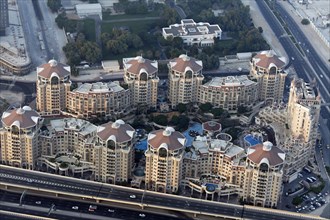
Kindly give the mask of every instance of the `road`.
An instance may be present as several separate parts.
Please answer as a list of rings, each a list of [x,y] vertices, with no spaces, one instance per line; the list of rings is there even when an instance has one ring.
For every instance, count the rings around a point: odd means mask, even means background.
[[[187,210],[197,213],[207,213],[211,215],[241,216],[242,218],[246,218],[264,220],[268,220],[272,219],[277,220],[285,220],[289,218],[293,220],[312,219],[311,216],[299,215],[295,213],[285,212],[276,212],[276,210],[270,209],[257,208],[246,206],[242,206],[217,202],[213,202],[197,199],[158,193],[130,188],[95,182],[48,174],[40,172],[20,169],[16,169],[12,167],[4,166],[0,165],[0,184],[16,184],[28,189],[34,188],[40,190],[48,191],[52,190],[65,194],[70,193],[79,197],[88,197],[110,199],[119,202],[128,202],[133,205],[149,207],[162,207],[162,210]],[[131,198],[130,195],[135,195],[135,198]]]
[[[91,218],[98,216],[120,219],[135,220],[139,218],[139,214],[142,213],[146,215],[145,219],[150,220],[154,219],[165,220],[179,220],[180,218],[171,217],[158,214],[148,213],[141,211],[137,211],[111,206],[102,205],[98,204],[97,209],[93,212],[89,212],[89,206],[92,203],[74,201],[52,198],[42,197],[34,195],[29,195],[28,192],[24,196],[22,201],[23,209],[19,209],[18,212],[42,216],[45,216],[45,214],[42,210],[50,210],[50,207],[54,204],[57,211],[53,211],[48,217],[59,217],[62,219],[79,219],[79,214],[81,218],[82,217]],[[12,207],[13,210],[18,209],[20,201],[21,193],[7,192],[0,189],[0,210],[7,206],[6,210],[10,210],[9,207]],[[23,208],[25,206],[32,206],[40,209],[41,210],[30,209]],[[78,206],[78,210],[73,210],[72,207]],[[71,215],[64,214],[71,211]],[[40,200],[40,205],[35,203]],[[7,203],[11,203],[11,206],[8,205]],[[28,213],[25,211],[31,211]],[[77,218],[73,217],[77,215]],[[109,208],[111,211],[110,213]]]
[[[330,74],[328,68],[320,58],[314,49],[311,45],[306,37],[302,32],[299,27],[287,12],[279,5],[275,2],[274,6],[276,10],[280,13],[281,18],[286,22],[287,26],[297,41],[308,54],[310,53],[310,55],[306,56],[299,51],[290,38],[290,37],[285,31],[280,22],[279,22],[265,2],[266,1],[256,1],[261,10],[263,15],[269,24],[285,50],[291,60],[293,66],[298,76],[302,78],[306,81],[311,81],[315,79],[321,94],[322,98],[325,103],[330,103],[330,92],[329,94],[330,83],[326,80],[325,75],[329,76]],[[321,112],[322,117],[326,119],[330,118],[329,107],[322,107]],[[309,50],[309,53],[306,51]]]
[[[30,0],[29,1],[25,0],[16,0],[17,3],[19,11],[25,38],[27,49],[32,61],[34,65],[34,66],[38,66],[42,64],[43,63],[45,63],[46,59],[45,60],[46,55],[45,51],[40,49],[40,43],[38,39],[38,32],[40,32],[40,28],[35,15],[34,9],[32,5]]]

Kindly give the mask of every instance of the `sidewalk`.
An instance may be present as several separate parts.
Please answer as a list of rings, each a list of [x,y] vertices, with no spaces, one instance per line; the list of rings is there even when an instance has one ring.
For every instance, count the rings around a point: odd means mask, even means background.
[[[242,0],[243,5],[248,5],[250,8],[250,14],[252,19],[255,26],[256,27],[262,27],[263,31],[262,35],[266,41],[270,46],[276,53],[277,55],[282,56],[287,58],[288,57],[284,49],[281,44],[278,40],[273,31],[267,22],[262,15],[262,13],[257,5],[255,0]]]

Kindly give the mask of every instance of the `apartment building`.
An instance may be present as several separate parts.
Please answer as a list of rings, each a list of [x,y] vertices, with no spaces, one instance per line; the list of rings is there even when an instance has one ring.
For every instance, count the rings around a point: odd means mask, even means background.
[[[199,138],[193,142],[193,148],[190,148],[190,151],[185,153],[184,157],[183,168],[183,178],[199,178],[206,175],[218,176],[221,181],[226,184],[230,184],[237,185],[237,188],[242,187],[244,182],[245,160],[243,159],[246,155],[244,149],[228,141],[216,139],[211,139],[207,140]]]
[[[213,106],[221,108],[230,112],[236,112],[239,106],[251,107],[257,102],[258,98],[258,83],[249,79],[245,74],[241,76],[213,77],[211,81],[204,84],[199,87],[198,98],[198,103],[211,103]]]
[[[123,112],[129,109],[131,104],[130,99],[130,91],[121,87],[118,82],[110,82],[106,83],[100,82],[94,83],[86,83],[82,84],[72,91],[69,91],[67,95],[67,107],[66,111],[71,114],[77,117],[86,118],[94,117],[99,116],[109,116]]]
[[[49,62],[38,67],[37,68],[37,80],[36,87],[37,91],[36,100],[36,108],[39,113],[43,116],[54,115],[60,115],[62,111],[66,111],[66,105],[67,95],[70,90],[71,83],[70,76],[70,67],[63,64],[59,63],[55,60],[50,60]]]
[[[134,147],[133,147],[136,142],[135,134],[135,130],[128,124],[121,120],[116,121],[105,124],[98,127],[97,138],[97,142],[94,150],[95,158],[94,163],[96,167],[96,180],[109,183],[123,182],[127,182],[131,177],[132,169],[134,165]]]
[[[291,82],[289,100],[287,107],[280,104],[274,105],[261,110],[256,118],[259,123],[271,126],[274,130],[277,144],[286,154],[286,159],[284,167],[284,171],[283,180],[291,182],[293,180],[297,177],[297,173],[301,171],[303,167],[307,165],[309,159],[313,158],[315,151],[315,145],[317,137],[321,100],[319,92],[314,83],[307,83],[300,79],[295,79]]]
[[[134,58],[123,58],[124,72],[124,81],[128,86],[131,92],[131,98],[133,106],[146,106],[150,108],[156,108],[157,106],[158,82],[159,82],[158,73],[158,61],[153,61],[146,59],[141,56],[138,56]]]
[[[300,79],[294,79],[291,83],[289,99],[287,111],[287,120],[290,133],[284,146],[284,149],[289,152],[288,162],[286,165],[286,174],[290,174],[300,170],[308,164],[308,160],[314,157],[315,151],[315,146],[318,133],[318,127],[321,105],[321,99],[320,94],[314,83],[307,83]]]
[[[36,166],[37,159],[40,155],[38,144],[38,136],[43,120],[38,113],[34,110],[27,106],[13,109],[4,112],[1,119],[2,123],[2,127],[0,129],[0,160],[2,164],[33,170]]]
[[[196,23],[193,19],[183,19],[180,24],[174,24],[164,28],[162,30],[163,37],[166,39],[178,37],[182,38],[184,44],[190,45],[207,46],[212,46],[214,43],[214,38],[222,39],[221,38],[222,31],[218,24],[211,25],[205,22],[200,22]]]
[[[198,91],[201,84],[204,78],[202,74],[203,65],[202,62],[186,55],[183,54],[176,58],[170,61],[168,65],[169,72],[168,79],[169,80],[168,97],[172,108],[176,108],[176,106],[180,103],[186,104],[192,102],[198,102]]]
[[[267,101],[281,102],[283,98],[283,95],[285,83],[285,79],[287,75],[283,68],[285,67],[286,62],[284,57],[279,57],[275,55],[273,51],[264,51],[252,58],[251,63],[250,78],[257,81],[259,86],[258,91],[260,101]]]
[[[165,128],[167,129],[162,129],[150,132],[147,140],[148,146],[145,154],[146,160],[145,177],[146,189],[162,192],[177,192],[181,181],[182,173],[182,169],[184,149],[186,141],[184,135],[170,127]]]
[[[47,166],[47,170],[52,169],[57,173],[66,175],[73,174],[83,174],[89,172],[93,174],[91,178],[101,182],[113,183],[125,181],[127,182],[131,175],[134,159],[135,130],[130,125],[126,124],[121,120],[116,121],[97,126],[85,120],[73,118],[64,118],[66,119],[51,120],[49,125],[43,126],[39,139],[41,152],[41,156],[39,159],[39,163]]]
[[[8,6],[8,0],[0,0],[0,36],[2,36],[6,35],[6,29],[9,25],[9,21]]]
[[[249,148],[247,152],[246,166],[244,180],[244,191],[243,200],[252,203],[256,206],[269,207],[276,207],[280,197],[282,183],[283,169],[285,157],[285,153],[277,147],[273,146],[272,143],[267,141],[262,144],[258,144]]]

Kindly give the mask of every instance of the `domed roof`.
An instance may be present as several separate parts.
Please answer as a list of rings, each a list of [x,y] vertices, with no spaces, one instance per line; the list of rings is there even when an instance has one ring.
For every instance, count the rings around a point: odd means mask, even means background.
[[[262,144],[258,144],[253,146],[249,148],[247,153],[250,160],[257,164],[266,163],[270,166],[275,166],[283,163],[285,158],[285,154],[282,150],[277,147],[273,146],[272,142],[267,141]]]
[[[134,128],[127,124],[122,120],[117,120],[117,121],[104,124],[98,127],[98,131],[97,135],[103,140],[107,140],[110,139],[116,142],[120,143],[128,141],[132,139],[135,131]]]
[[[124,58],[123,60],[124,68],[129,72],[137,75],[141,73],[142,72],[147,72],[148,74],[152,74],[158,71],[158,65],[157,61],[152,61],[148,59],[146,59],[141,56],[138,56],[134,58]]]
[[[254,62],[255,60],[255,65],[263,68],[268,69],[273,66],[275,66],[278,68],[283,68],[285,65],[285,58],[283,57],[278,57],[278,56],[274,54],[274,52],[270,50],[271,51],[264,51],[257,55],[253,57]]]
[[[154,148],[159,148],[163,147],[168,149],[169,150],[175,150],[184,147],[185,143],[186,143],[186,139],[183,134],[179,133],[181,132],[176,131],[171,127],[167,127],[166,129],[162,129],[155,131],[151,132],[148,136],[148,144],[149,144]]]
[[[5,127],[14,125],[22,129],[32,127],[36,125],[41,118],[39,114],[34,110],[27,106],[22,107],[24,108],[19,108],[10,110],[3,113],[2,117],[2,121]]]
[[[203,66],[202,61],[196,59],[188,56],[184,54],[183,54],[178,57],[170,61],[170,65],[171,69],[177,71],[181,73],[183,73],[188,70],[190,70],[194,72],[198,72],[198,71],[202,70]]]
[[[60,78],[63,78],[70,75],[71,74],[70,71],[71,71],[70,66],[65,65],[61,63],[59,63],[55,60],[53,59],[49,61],[49,62],[38,67],[37,68],[37,75],[46,78],[50,79],[51,77],[56,76]]]
[[[217,122],[213,121],[209,121],[205,122],[202,124],[203,130],[210,132],[215,132],[219,131],[220,133],[221,129],[221,124]]]

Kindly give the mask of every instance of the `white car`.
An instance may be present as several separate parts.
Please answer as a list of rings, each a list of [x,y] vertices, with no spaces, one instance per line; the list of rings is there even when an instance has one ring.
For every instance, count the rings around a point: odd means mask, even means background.
[[[116,210],[110,209],[108,209],[108,212],[114,213],[115,211]]]
[[[142,213],[141,214],[140,212],[139,217],[143,218],[147,216],[146,215]]]
[[[42,204],[41,203],[41,201],[36,201],[35,203],[38,205]]]
[[[136,195],[130,195],[130,198],[135,199],[136,197]]]
[[[72,209],[74,210],[78,210],[80,208],[77,206],[73,206]]]

